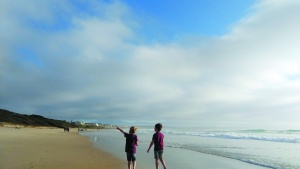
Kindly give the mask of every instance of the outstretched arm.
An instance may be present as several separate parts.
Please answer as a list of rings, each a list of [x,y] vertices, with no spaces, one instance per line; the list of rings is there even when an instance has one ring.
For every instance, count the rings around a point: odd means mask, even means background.
[[[125,133],[122,129],[117,126],[117,128],[115,128],[124,134]]]
[[[154,142],[154,140],[152,140],[147,151],[148,154]]]

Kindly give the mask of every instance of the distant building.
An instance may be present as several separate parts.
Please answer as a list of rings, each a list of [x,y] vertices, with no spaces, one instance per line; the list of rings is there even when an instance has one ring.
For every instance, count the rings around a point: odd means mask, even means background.
[[[78,125],[76,126],[81,125],[85,125],[85,123],[84,122],[76,121],[77,122],[72,122],[72,125]]]
[[[74,126],[85,127],[96,128],[100,129],[98,128],[103,128],[110,129],[116,127],[113,125],[109,124],[93,123],[87,123],[79,121],[74,122],[70,123]]]
[[[86,123],[84,124],[88,126],[99,127],[99,124],[97,123]]]

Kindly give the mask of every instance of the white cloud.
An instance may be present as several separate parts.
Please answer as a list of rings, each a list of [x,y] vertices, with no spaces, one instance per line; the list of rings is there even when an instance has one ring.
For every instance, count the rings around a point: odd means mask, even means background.
[[[231,120],[240,121],[269,119],[274,122],[282,120],[282,113],[286,114],[285,120],[293,120],[300,108],[297,104],[300,100],[299,86],[300,82],[300,50],[296,44],[300,43],[299,2],[295,1],[260,1],[254,6],[255,12],[235,24],[230,33],[220,37],[209,38],[205,44],[202,39],[190,41],[187,40],[170,44],[138,44],[140,38],[134,32],[136,24],[130,13],[130,9],[118,1],[111,4],[100,3],[94,0],[92,7],[93,14],[80,14],[67,3],[62,3],[57,7],[70,17],[69,26],[66,30],[47,32],[34,28],[29,27],[23,20],[32,20],[46,22],[55,22],[56,16],[53,8],[48,6],[48,1],[43,1],[43,5],[28,2],[26,7],[11,7],[9,1],[5,1],[5,10],[1,12],[1,22],[8,25],[1,29],[15,36],[9,36],[1,31],[1,37],[0,44],[5,44],[4,50],[1,50],[1,70],[1,86],[0,106],[23,113],[36,113],[51,112],[59,118],[76,118],[80,119],[99,118],[112,118],[132,120],[154,120],[164,118],[218,121]],[[37,58],[25,59],[13,51],[20,46],[34,51]],[[13,15],[13,11],[19,8],[29,14],[24,16]]]

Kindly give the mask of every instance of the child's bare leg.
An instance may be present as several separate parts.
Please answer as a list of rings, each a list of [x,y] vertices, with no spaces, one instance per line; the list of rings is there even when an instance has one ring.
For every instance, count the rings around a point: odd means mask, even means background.
[[[136,161],[131,162],[133,163],[133,169],[136,169]]]
[[[159,169],[159,163],[158,159],[155,159],[156,167],[156,169]]]
[[[164,168],[165,169],[167,169],[165,163],[165,162],[161,157],[160,160]]]
[[[132,168],[131,167],[131,161],[128,161],[128,169]]]

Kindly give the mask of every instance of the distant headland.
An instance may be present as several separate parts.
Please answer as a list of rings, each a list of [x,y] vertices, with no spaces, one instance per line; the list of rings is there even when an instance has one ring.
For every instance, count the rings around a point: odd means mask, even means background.
[[[95,129],[114,128],[115,126],[108,124],[91,123],[77,122],[79,121],[74,122],[70,122],[63,120],[58,120],[54,119],[46,118],[42,116],[33,114],[32,115],[20,114],[3,109],[0,109],[0,127],[14,127],[18,128],[25,127],[53,127],[58,128],[71,127],[76,128]]]

